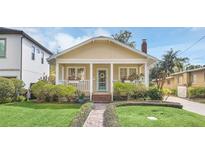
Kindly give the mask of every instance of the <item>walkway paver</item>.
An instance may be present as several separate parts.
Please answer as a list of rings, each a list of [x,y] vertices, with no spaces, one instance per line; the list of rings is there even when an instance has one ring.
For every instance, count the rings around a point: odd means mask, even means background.
[[[108,104],[94,104],[94,108],[90,113],[84,124],[84,127],[103,127],[103,115],[106,108],[106,105]]]
[[[181,104],[183,105],[183,109],[193,112],[203,115],[205,115],[205,104],[195,102],[187,100],[182,98],[170,96],[171,97],[168,97],[167,101],[180,103]]]

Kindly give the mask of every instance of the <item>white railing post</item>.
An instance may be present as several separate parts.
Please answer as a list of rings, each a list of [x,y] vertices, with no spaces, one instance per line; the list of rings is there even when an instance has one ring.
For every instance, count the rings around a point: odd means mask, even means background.
[[[149,87],[149,70],[146,62],[145,65],[144,70],[145,68],[144,72],[146,73],[144,73],[145,77],[144,78],[145,86],[148,87]]]
[[[90,90],[89,88],[90,92],[90,101],[92,101],[93,85],[93,65],[94,64],[90,63],[90,88],[89,86]]]
[[[110,82],[111,84],[110,83],[111,87],[110,85],[111,90],[110,88],[111,94],[111,101],[113,101],[113,63],[111,63],[110,66]]]
[[[55,76],[56,80],[55,83],[56,81],[56,86],[59,82],[59,62],[58,64],[56,60],[56,67],[55,71],[56,77]]]

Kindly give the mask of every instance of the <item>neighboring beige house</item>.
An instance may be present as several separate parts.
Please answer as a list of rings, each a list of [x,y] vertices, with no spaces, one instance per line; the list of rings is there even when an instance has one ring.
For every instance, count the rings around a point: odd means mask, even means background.
[[[187,86],[198,87],[205,87],[205,67],[201,68],[195,69],[185,71],[172,74],[171,75],[169,78],[168,76],[164,84],[165,89],[166,88],[170,88],[174,89],[178,87],[179,86],[185,86],[189,87]]]
[[[132,48],[122,43],[111,38],[101,36],[99,37],[92,38],[75,46],[65,50],[53,56],[48,59],[50,63],[55,65],[56,71],[56,84],[71,84],[75,86],[80,90],[85,92],[86,94],[90,96],[90,100],[98,102],[107,102],[113,100],[113,83],[117,81],[132,82],[133,84],[144,83],[147,87],[149,84],[149,69],[151,65],[155,63],[157,59],[147,54],[147,44],[145,39],[143,39],[142,47],[142,51]],[[131,81],[129,80],[131,76],[136,76],[136,74],[138,78]]]

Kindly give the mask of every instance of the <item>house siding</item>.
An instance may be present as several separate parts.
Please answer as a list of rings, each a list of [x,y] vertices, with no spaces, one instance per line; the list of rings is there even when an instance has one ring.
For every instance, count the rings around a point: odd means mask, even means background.
[[[0,76],[7,77],[18,77],[16,78],[20,79],[20,75],[21,63],[20,64],[21,58],[21,37],[20,35],[8,34],[0,34],[0,38],[5,38],[6,40],[6,57],[4,58],[0,58]]]
[[[22,43],[22,79],[25,83],[26,84],[26,88],[29,88],[30,84],[33,83],[37,82],[43,75],[48,76],[49,76],[49,65],[46,59],[50,56],[50,55],[38,46],[32,42],[25,38],[23,38]],[[35,60],[33,60],[31,59],[32,51],[32,46],[36,47],[35,48],[35,49],[39,49],[40,53],[37,53],[37,50],[35,50]],[[41,64],[41,52],[44,52],[44,64]]]
[[[99,41],[99,40],[87,44],[71,51],[62,55],[57,58],[60,59],[137,59],[135,58],[145,59],[145,57],[139,54],[137,54],[133,52],[126,48],[120,46],[108,41]]]

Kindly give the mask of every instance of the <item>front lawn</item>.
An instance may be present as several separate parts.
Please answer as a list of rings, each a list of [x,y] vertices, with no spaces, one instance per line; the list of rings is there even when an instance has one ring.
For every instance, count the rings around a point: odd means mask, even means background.
[[[121,106],[116,108],[116,112],[119,119],[119,122],[120,126],[127,127],[193,127],[197,126],[200,127],[205,126],[205,116],[200,115],[180,109],[173,108],[169,107],[146,106]],[[158,119],[159,120],[151,120],[146,117],[154,117]]]
[[[20,127],[48,127],[46,126],[55,127],[64,127],[68,126],[74,117],[80,109],[81,105],[77,104],[67,104],[47,103],[40,103],[24,102],[22,103],[17,103],[1,104],[0,107],[0,126],[3,127],[9,127],[13,126]]]

